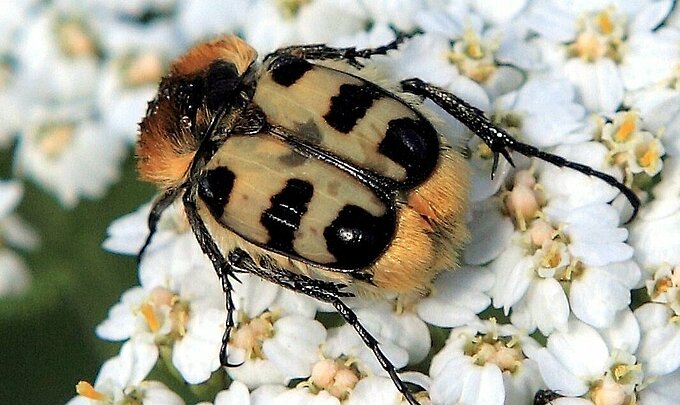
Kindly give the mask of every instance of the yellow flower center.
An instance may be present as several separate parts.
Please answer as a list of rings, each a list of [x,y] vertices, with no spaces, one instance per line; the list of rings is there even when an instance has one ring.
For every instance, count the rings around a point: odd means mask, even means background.
[[[494,59],[494,53],[498,46],[494,44],[484,43],[473,30],[466,30],[461,40],[454,44],[453,48],[447,55],[448,60],[456,66],[462,74],[479,83],[484,83],[494,74],[497,68]]]
[[[636,122],[636,115],[631,113],[627,113],[623,121],[614,135],[613,138],[616,142],[622,143],[627,142],[635,131],[637,127]]]
[[[51,159],[56,159],[65,151],[66,151],[74,139],[75,125],[71,123],[55,123],[53,124],[48,124],[38,129],[37,136],[37,145],[41,152]]]
[[[77,394],[84,397],[92,400],[101,401],[108,399],[108,396],[105,394],[95,390],[93,386],[87,381],[79,381],[75,387]]]
[[[308,386],[313,393],[317,393],[324,390],[342,401],[347,398],[360,379],[360,375],[357,369],[353,365],[353,361],[349,360],[344,362],[338,360],[324,359],[314,364],[308,383],[302,383]]]
[[[150,52],[140,55],[131,56],[124,61],[122,69],[123,82],[129,87],[139,87],[148,84],[154,84],[158,82],[163,74],[164,70],[162,61],[160,55]]]
[[[282,14],[284,18],[291,19],[295,17],[303,6],[311,2],[313,0],[276,0],[277,5]]]
[[[500,337],[494,334],[488,334],[484,335],[479,335],[475,337],[469,342],[464,350],[465,354],[472,357],[475,364],[481,366],[490,363],[497,365],[503,371],[515,372],[519,367],[524,357],[519,346],[519,342],[516,338]]]
[[[97,53],[97,47],[94,39],[91,34],[81,22],[72,20],[67,20],[59,23],[56,28],[56,33],[62,52],[66,55],[72,57],[82,57],[95,56]]]
[[[230,344],[241,349],[245,350],[247,358],[265,358],[262,349],[262,345],[264,341],[270,338],[274,335],[273,323],[279,317],[272,312],[268,311],[258,317],[248,321],[241,322],[231,337]]]

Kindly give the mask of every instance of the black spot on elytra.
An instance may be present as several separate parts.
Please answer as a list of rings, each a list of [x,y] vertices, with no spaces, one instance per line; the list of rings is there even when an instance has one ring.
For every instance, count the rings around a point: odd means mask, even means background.
[[[229,201],[230,195],[233,188],[235,177],[234,173],[225,167],[219,167],[205,173],[199,181],[198,195],[204,202],[214,217],[219,220],[223,215],[225,207]]]
[[[340,86],[339,93],[331,98],[331,103],[328,112],[323,116],[327,123],[336,130],[342,133],[349,133],[359,120],[364,117],[367,111],[371,106],[375,100],[379,99],[382,95],[373,85],[366,83],[362,85],[348,84],[344,84]]]
[[[276,83],[282,86],[288,87],[296,82],[308,71],[313,68],[313,65],[308,61],[288,55],[283,55],[274,60],[269,67],[272,78]]]
[[[290,179],[282,190],[271,198],[271,206],[261,214],[260,223],[267,229],[270,238],[267,244],[268,247],[286,253],[295,253],[293,248],[294,234],[299,227],[302,216],[306,213],[308,204],[313,196],[314,189],[311,183],[298,179]]]
[[[401,118],[390,121],[384,138],[381,142],[378,149],[380,153],[402,166],[406,170],[407,178],[405,182],[411,186],[417,184],[430,175],[436,165],[439,154],[439,138],[437,133],[430,123],[422,119]]]
[[[206,76],[206,105],[211,110],[215,110],[222,105],[229,103],[240,83],[238,72],[234,64],[223,60],[219,60],[210,64]]]
[[[334,220],[324,231],[324,235],[328,251],[337,259],[333,266],[348,269],[360,269],[368,266],[378,259],[390,242],[396,229],[396,222],[394,216],[388,213],[380,217],[374,216],[364,209],[355,205],[346,205]]]

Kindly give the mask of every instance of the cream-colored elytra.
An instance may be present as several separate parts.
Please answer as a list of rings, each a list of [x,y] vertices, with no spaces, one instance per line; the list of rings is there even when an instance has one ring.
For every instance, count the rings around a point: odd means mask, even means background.
[[[226,168],[234,174],[234,182],[226,205],[219,222],[249,241],[264,245],[270,242],[270,235],[261,220],[263,212],[272,206],[272,198],[284,189],[288,181],[294,179],[308,183],[313,191],[292,241],[295,252],[304,259],[321,264],[332,265],[337,259],[327,250],[324,231],[333,221],[344,207],[350,205],[361,207],[374,217],[379,218],[386,214],[386,207],[368,187],[355,178],[327,163],[300,155],[283,142],[268,135],[253,136],[235,136],[228,139],[206,166],[205,171],[221,167]]]

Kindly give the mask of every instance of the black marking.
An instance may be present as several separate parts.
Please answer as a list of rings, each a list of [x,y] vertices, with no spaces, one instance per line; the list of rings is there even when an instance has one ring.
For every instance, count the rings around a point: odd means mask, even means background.
[[[328,251],[337,259],[333,266],[348,269],[358,269],[367,267],[378,259],[388,246],[396,230],[396,219],[391,211],[380,217],[376,217],[361,207],[354,205],[346,205],[339,213],[335,220],[323,231]]]
[[[289,87],[300,79],[305,73],[313,68],[313,65],[309,62],[303,59],[287,55],[282,55],[274,60],[269,67],[273,81],[282,86]]]
[[[260,223],[267,229],[270,238],[267,244],[268,247],[281,252],[298,255],[293,248],[294,233],[298,230],[302,216],[307,212],[307,206],[313,195],[314,189],[311,183],[298,179],[289,179],[285,187],[277,194],[271,198],[271,206],[261,214]]]
[[[224,166],[222,166],[206,172],[199,181],[198,188],[198,195],[204,202],[214,217],[219,221],[229,200],[231,192],[233,188],[235,177],[234,173]]]
[[[379,152],[406,169],[407,177],[406,182],[410,187],[429,177],[435,167],[439,156],[439,139],[436,131],[429,122],[423,119],[399,118],[390,121],[384,138],[378,148]]]
[[[331,98],[331,103],[329,111],[323,116],[327,123],[336,130],[342,133],[349,133],[359,120],[364,117],[367,111],[375,101],[384,95],[370,83],[366,83],[362,85],[350,84],[344,84],[340,86],[339,93]]]
[[[205,88],[206,88],[206,106],[211,110],[215,110],[221,106],[229,103],[240,83],[238,72],[234,64],[223,60],[219,60],[210,64],[207,72]]]

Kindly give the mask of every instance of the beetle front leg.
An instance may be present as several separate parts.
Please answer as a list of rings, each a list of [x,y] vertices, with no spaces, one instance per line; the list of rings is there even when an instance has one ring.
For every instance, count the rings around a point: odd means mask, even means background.
[[[631,219],[635,217],[640,205],[640,200],[632,190],[612,176],[594,169],[586,165],[570,161],[560,156],[539,150],[534,146],[518,141],[510,135],[502,128],[494,124],[485,116],[483,111],[473,106],[451,93],[441,88],[425,82],[417,78],[413,78],[401,81],[402,89],[406,92],[430,99],[467,127],[485,142],[494,154],[494,161],[492,175],[497,165],[498,154],[502,155],[512,164],[510,151],[515,151],[525,156],[537,158],[557,166],[569,168],[580,172],[586,175],[595,177],[616,188],[628,199],[633,208],[633,215]]]
[[[284,55],[288,55],[307,60],[338,60],[345,61],[357,69],[361,69],[364,65],[356,59],[361,58],[368,59],[375,55],[384,55],[391,50],[397,49],[399,45],[414,34],[398,33],[396,38],[391,42],[383,46],[373,48],[357,49],[354,47],[342,48],[330,47],[324,44],[299,45],[282,48],[275,51],[267,55],[264,60],[266,61],[270,59]]]
[[[212,263],[216,273],[220,280],[225,297],[226,308],[227,314],[220,352],[220,362],[222,366],[229,367],[239,366],[241,364],[231,364],[228,360],[228,344],[231,331],[235,326],[234,315],[235,309],[235,305],[233,301],[233,289],[229,276],[237,280],[234,274],[234,270],[230,262],[224,258],[218,247],[198,213],[194,195],[191,190],[187,190],[183,197],[183,201],[188,220],[195,236],[203,252],[208,256]]]

